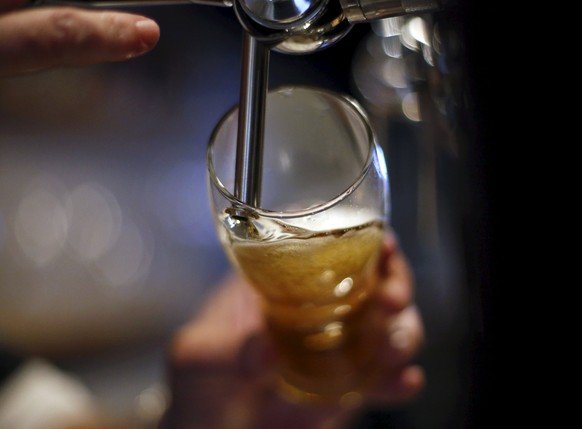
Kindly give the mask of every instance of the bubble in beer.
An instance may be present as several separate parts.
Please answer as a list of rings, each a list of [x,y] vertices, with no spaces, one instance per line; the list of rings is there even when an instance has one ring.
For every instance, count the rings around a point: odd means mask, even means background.
[[[353,286],[353,281],[351,277],[348,277],[344,279],[335,287],[334,292],[335,296],[340,297],[341,297],[345,295],[350,292]]]

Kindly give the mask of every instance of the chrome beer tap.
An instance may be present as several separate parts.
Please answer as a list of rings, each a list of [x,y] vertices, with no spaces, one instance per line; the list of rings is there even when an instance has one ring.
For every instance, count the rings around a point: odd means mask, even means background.
[[[421,13],[437,10],[443,0],[34,0],[32,5],[71,5],[98,8],[106,8],[138,6],[189,4],[232,7],[243,29],[242,64],[240,86],[239,117],[236,163],[235,197],[250,206],[260,207],[263,136],[264,132],[265,101],[268,84],[269,55],[271,50],[289,54],[304,54],[323,49],[341,40],[356,23],[368,22],[399,15]]]
[[[261,173],[265,107],[265,100],[267,91],[269,50],[290,54],[305,54],[325,48],[341,40],[350,30],[355,23],[366,22],[403,14],[433,11],[439,8],[438,0],[235,0],[233,6],[238,19],[245,31],[243,49],[243,64],[241,80],[241,95],[239,109],[239,121],[235,183],[235,196],[250,206],[260,207]]]
[[[389,17],[407,14],[428,12],[437,10],[443,0],[236,0],[233,5],[238,18],[245,30],[261,41],[272,44],[272,49],[289,54],[303,54],[325,48],[342,39],[356,23],[369,22]]]

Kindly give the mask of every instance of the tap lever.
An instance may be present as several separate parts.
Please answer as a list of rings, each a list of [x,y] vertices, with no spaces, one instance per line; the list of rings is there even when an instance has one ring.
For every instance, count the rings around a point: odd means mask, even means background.
[[[353,23],[368,22],[390,17],[418,13],[431,12],[439,9],[446,0],[339,0],[345,15],[349,22]]]

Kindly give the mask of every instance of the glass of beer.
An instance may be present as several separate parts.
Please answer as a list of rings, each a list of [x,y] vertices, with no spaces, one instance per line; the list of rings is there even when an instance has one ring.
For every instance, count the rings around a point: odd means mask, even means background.
[[[346,400],[366,387],[374,378],[374,359],[378,351],[380,330],[374,320],[370,298],[377,284],[377,266],[384,230],[389,222],[389,186],[385,160],[363,109],[352,98],[322,89],[295,86],[278,88],[267,94],[260,207],[252,207],[234,197],[238,112],[236,108],[227,113],[216,127],[210,140],[207,156],[210,197],[218,236],[230,260],[261,296],[267,329],[279,354],[279,385],[283,393],[294,400],[329,402]]]

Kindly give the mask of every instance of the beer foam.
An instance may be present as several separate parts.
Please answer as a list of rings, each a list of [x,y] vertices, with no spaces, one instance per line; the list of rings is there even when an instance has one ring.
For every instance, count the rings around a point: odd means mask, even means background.
[[[345,304],[352,305],[352,302],[340,302],[349,296],[355,300],[359,294],[358,290],[367,289],[367,281],[363,279],[368,277],[375,264],[383,234],[383,228],[379,222],[370,222],[353,228],[329,230],[296,236],[291,235],[283,239],[270,241],[243,240],[234,242],[227,248],[232,258],[253,286],[272,302],[276,302],[284,307],[290,307],[295,315],[298,306],[308,303],[320,305],[333,303],[337,305]],[[315,307],[310,312],[319,312]],[[278,313],[282,314],[283,310],[279,308]],[[339,235],[332,232],[340,231]]]
[[[292,226],[315,232],[328,231],[353,228],[374,221],[379,220],[378,214],[371,210],[366,208],[344,207],[336,207],[323,212],[297,218],[284,219],[284,223]]]

